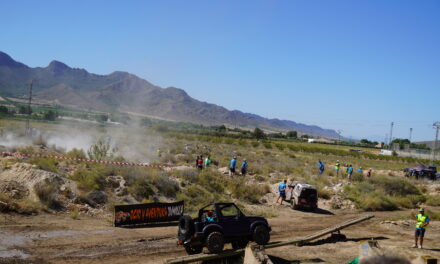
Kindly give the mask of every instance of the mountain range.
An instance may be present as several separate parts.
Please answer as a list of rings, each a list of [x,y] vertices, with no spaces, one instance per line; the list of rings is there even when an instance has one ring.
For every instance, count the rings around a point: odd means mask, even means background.
[[[298,123],[289,120],[269,119],[254,114],[246,113],[236,110],[229,110],[221,106],[199,101],[189,96],[184,90],[173,87],[163,88],[154,85],[147,81],[129,73],[117,71],[107,75],[99,75],[90,73],[84,69],[72,68],[61,62],[53,60],[47,67],[37,67],[33,68],[16,61],[7,54],[0,51],[0,95],[18,98],[24,98],[28,93],[26,84],[32,79],[38,81],[33,89],[35,98],[47,100],[56,100],[61,104],[80,108],[91,109],[109,112],[126,112],[142,114],[163,119],[209,125],[218,125],[223,124],[244,127],[259,127],[265,129],[281,131],[294,130],[304,133],[335,138],[339,136],[336,131],[315,126]]]

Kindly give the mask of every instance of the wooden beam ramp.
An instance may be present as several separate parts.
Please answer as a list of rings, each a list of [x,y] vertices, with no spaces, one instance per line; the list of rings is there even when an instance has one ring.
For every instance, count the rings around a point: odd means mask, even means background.
[[[370,219],[374,217],[374,215],[368,215],[347,221],[332,227],[327,228],[308,236],[302,238],[286,241],[269,244],[264,246],[252,245],[248,246],[246,249],[232,250],[228,250],[215,254],[198,254],[175,258],[166,260],[164,263],[169,264],[179,264],[199,262],[207,261],[217,259],[221,259],[236,256],[244,256],[244,264],[270,264],[272,263],[265,253],[265,249],[291,245],[301,245],[303,244],[332,233],[338,232],[343,229]]]

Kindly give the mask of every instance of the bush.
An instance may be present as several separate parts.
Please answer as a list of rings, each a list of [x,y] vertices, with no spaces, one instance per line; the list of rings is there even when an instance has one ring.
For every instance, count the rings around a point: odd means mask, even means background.
[[[275,145],[278,149],[282,151],[283,150],[285,149],[285,145],[280,143],[276,143]]]
[[[272,146],[270,142],[263,142],[263,146],[267,149],[272,149]]]
[[[62,207],[57,197],[58,193],[58,184],[55,182],[49,182],[45,181],[47,182],[39,182],[41,183],[34,185],[34,189],[41,202],[49,208],[52,209],[58,210]]]
[[[230,183],[229,187],[228,188],[231,192],[234,198],[247,201],[251,203],[259,203],[260,198],[264,195],[270,192],[271,192],[270,186],[266,184],[248,185],[245,184],[244,180],[240,179],[238,180]]]
[[[157,188],[146,178],[139,178],[137,179],[136,179],[130,184],[129,191],[137,200],[150,199],[150,197],[154,195],[157,191]]]
[[[377,192],[372,192],[365,196],[362,200],[358,201],[358,206],[362,209],[366,211],[389,211],[398,209],[398,206],[394,203],[388,197],[381,193]]]
[[[440,195],[436,195],[432,196],[433,195],[428,195],[426,200],[426,204],[428,205],[435,206],[440,206]]]
[[[84,150],[80,149],[77,149],[75,148],[70,151],[66,153],[66,157],[73,158],[80,158],[84,159],[86,158],[86,154],[85,154]]]
[[[58,166],[57,168],[58,162],[56,159],[52,158],[31,158],[28,162],[32,164],[38,166],[38,168],[46,171],[55,172],[55,174],[58,170]]]
[[[83,189],[88,191],[97,190],[102,190],[102,189],[105,184],[105,178],[102,167],[94,167],[87,169],[87,168],[83,166],[79,168],[78,168],[71,177],[71,179],[77,181],[79,187]]]
[[[251,145],[253,145],[251,146],[255,148],[259,147],[260,143],[256,141],[252,141]]]
[[[318,188],[318,197],[323,198],[321,199],[326,199],[326,200],[330,199],[333,194],[332,191],[328,190],[329,189]]]

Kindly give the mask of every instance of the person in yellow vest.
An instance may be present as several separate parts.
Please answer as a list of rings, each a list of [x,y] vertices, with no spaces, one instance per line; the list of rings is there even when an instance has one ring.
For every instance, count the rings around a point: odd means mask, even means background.
[[[426,228],[426,226],[428,226],[430,220],[428,216],[424,214],[424,209],[422,208],[419,209],[419,214],[415,215],[416,221],[417,221],[415,233],[415,244],[412,246],[415,248],[423,248],[423,241]],[[418,246],[418,240],[420,237],[420,242]]]

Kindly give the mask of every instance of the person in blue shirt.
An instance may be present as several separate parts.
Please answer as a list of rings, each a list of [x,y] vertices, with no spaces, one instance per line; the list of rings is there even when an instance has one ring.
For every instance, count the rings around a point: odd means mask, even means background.
[[[214,219],[213,212],[214,211],[211,210],[207,211],[206,220],[208,222],[214,222]]]
[[[232,160],[231,159],[229,168],[230,172],[230,176],[234,176],[235,175],[236,165],[236,156],[234,156]]]
[[[319,168],[319,173],[320,175],[323,174],[324,170],[325,170],[325,166],[323,162],[320,160],[319,161],[317,165]]]
[[[350,164],[348,168],[347,169],[347,176],[349,181],[351,182],[353,172],[353,168],[351,164]]]
[[[278,186],[280,194],[276,202],[277,204],[281,197],[281,199],[280,205],[282,205],[282,203],[286,198],[287,182],[286,178],[283,182],[279,183],[279,186]]]
[[[243,176],[247,176],[246,175],[248,169],[248,165],[246,159],[244,159],[241,166],[241,173]]]

